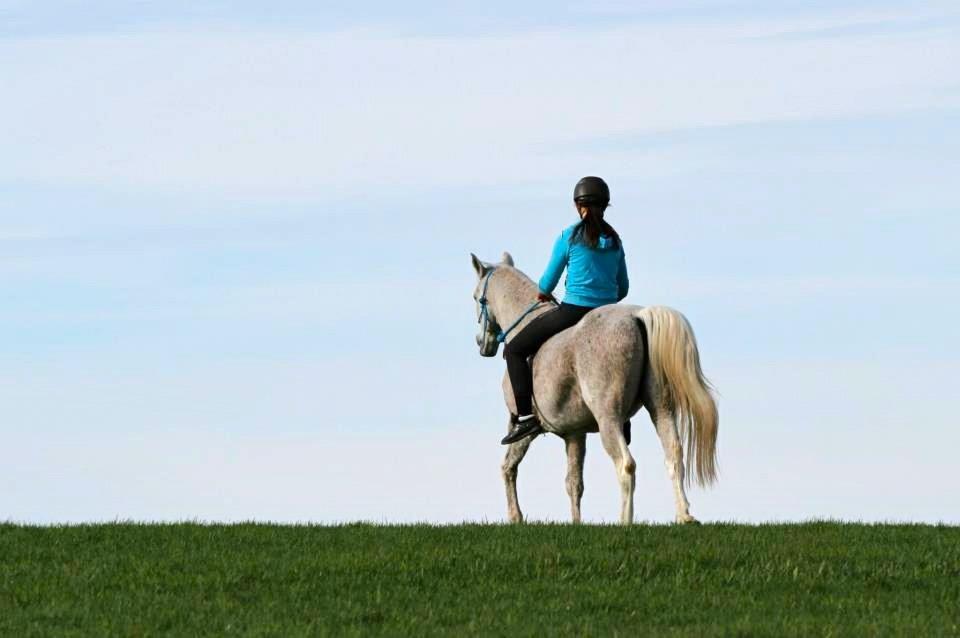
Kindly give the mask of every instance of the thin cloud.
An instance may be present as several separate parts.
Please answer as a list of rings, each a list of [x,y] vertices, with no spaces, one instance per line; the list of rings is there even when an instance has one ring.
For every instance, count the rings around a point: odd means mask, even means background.
[[[465,185],[480,179],[509,184],[573,174],[585,157],[543,154],[540,149],[569,140],[751,122],[888,113],[946,103],[957,80],[958,40],[943,34],[919,34],[890,41],[773,42],[743,40],[745,36],[770,32],[770,24],[633,27],[594,32],[556,31],[488,38],[409,38],[359,31],[320,36],[269,32],[240,34],[176,33],[4,41],[0,47],[10,90],[0,109],[0,168],[9,180],[53,184],[102,185],[165,190],[194,189],[263,196],[332,196],[347,190],[396,185]],[[602,90],[602,99],[584,99],[571,89],[570,78],[587,77]],[[599,150],[589,159],[604,161]]]

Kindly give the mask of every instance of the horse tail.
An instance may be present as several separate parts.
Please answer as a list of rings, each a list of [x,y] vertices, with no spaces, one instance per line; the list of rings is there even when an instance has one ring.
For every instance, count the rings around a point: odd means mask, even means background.
[[[647,333],[648,368],[664,394],[667,405],[676,419],[683,447],[687,449],[685,478],[689,485],[692,474],[700,486],[710,485],[717,479],[717,462],[716,445],[719,420],[717,406],[711,391],[712,387],[702,372],[695,336],[689,323],[681,312],[663,306],[641,308],[637,315]]]

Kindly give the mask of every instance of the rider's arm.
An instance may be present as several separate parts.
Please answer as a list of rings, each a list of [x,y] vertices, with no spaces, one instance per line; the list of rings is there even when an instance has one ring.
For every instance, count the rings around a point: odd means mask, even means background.
[[[618,302],[627,296],[629,289],[629,281],[625,259],[625,254],[621,248],[620,262],[617,275],[618,293]]]
[[[546,294],[552,293],[558,283],[562,273],[567,264],[568,258],[569,241],[565,233],[561,233],[555,242],[549,262],[545,271],[540,279],[538,284],[540,292]]]

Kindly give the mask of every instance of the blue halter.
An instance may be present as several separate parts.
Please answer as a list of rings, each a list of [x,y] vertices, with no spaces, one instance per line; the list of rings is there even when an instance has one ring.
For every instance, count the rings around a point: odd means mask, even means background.
[[[496,325],[489,315],[486,293],[490,278],[495,271],[493,267],[485,277],[480,298],[477,300],[481,308],[481,312],[477,322],[482,324],[482,332],[486,334],[488,325],[492,324]],[[496,338],[497,342],[503,343],[511,332],[532,312],[544,304],[538,300],[531,303],[520,316],[505,329],[499,329]]]

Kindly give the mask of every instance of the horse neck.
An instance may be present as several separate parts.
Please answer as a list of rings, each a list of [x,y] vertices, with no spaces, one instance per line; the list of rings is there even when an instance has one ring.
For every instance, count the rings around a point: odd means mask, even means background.
[[[532,303],[536,301],[537,289],[536,285],[518,272],[505,272],[500,275],[500,281],[497,281],[497,289],[494,295],[488,295],[498,324],[503,328],[510,325],[526,311]]]

